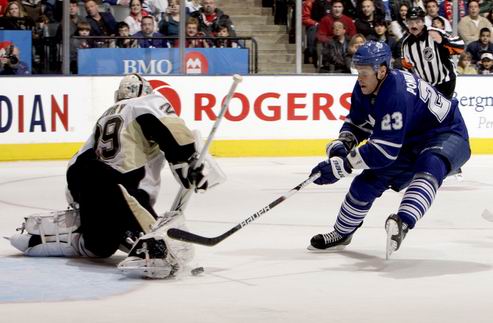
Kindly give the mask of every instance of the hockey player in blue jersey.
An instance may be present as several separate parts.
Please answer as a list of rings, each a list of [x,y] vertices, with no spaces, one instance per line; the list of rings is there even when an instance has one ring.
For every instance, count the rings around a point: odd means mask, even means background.
[[[348,245],[354,233],[362,224],[374,201],[388,189],[399,191],[407,187],[397,212],[388,217],[385,224],[387,235],[387,257],[399,248],[408,231],[414,228],[418,220],[422,218],[431,205],[438,189],[446,176],[463,165],[470,158],[470,149],[467,130],[455,99],[449,100],[444,97],[429,84],[408,72],[390,69],[391,51],[385,43],[370,41],[360,47],[352,58],[358,72],[358,78],[352,93],[352,103],[350,111],[339,133],[339,138],[329,143],[326,149],[328,159],[320,163],[312,170],[312,174],[319,172],[321,176],[314,183],[321,185],[334,183],[351,173],[354,168],[363,170],[353,181],[340,209],[332,232],[316,235],[311,239],[309,249],[313,250],[340,249]]]

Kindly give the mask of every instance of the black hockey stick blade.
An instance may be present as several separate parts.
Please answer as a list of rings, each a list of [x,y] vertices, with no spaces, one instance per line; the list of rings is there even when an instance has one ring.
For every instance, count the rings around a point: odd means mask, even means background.
[[[190,232],[175,228],[172,228],[167,231],[168,236],[174,239],[186,242],[208,246],[213,246],[224,240],[245,226],[251,223],[294,194],[320,177],[320,173],[316,173],[289,191],[289,192],[275,200],[265,207],[261,209],[226,232],[216,237],[205,237]]]

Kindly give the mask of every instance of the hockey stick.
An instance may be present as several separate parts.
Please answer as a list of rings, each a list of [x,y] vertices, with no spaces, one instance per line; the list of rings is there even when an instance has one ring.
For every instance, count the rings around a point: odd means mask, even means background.
[[[169,229],[167,233],[169,237],[178,240],[208,246],[213,246],[224,240],[233,234],[254,221],[261,216],[305,187],[320,177],[320,173],[316,173],[292,189],[284,195],[278,198],[229,230],[218,236],[209,238],[175,228]]]
[[[203,162],[213,138],[226,111],[228,109],[229,103],[238,85],[242,80],[242,76],[235,74],[233,76],[233,84],[232,84],[214,124],[206,141],[200,153],[199,157],[197,161],[194,165],[194,169],[195,168],[199,167]],[[190,198],[192,193],[192,189],[185,189],[182,186],[176,196],[171,208],[172,211],[183,211]]]

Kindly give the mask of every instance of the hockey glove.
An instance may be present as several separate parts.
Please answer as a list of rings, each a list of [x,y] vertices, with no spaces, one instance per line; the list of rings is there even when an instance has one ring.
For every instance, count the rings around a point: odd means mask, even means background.
[[[328,158],[337,157],[346,157],[351,149],[357,145],[357,140],[355,136],[351,132],[347,131],[344,131],[339,134],[339,138],[327,144],[326,149],[326,153]]]
[[[320,163],[312,170],[311,175],[317,173],[321,173],[321,176],[313,183],[320,185],[332,184],[336,182],[340,179],[346,176],[352,172],[351,166],[346,158],[337,157],[333,157],[328,160],[326,160]]]
[[[208,168],[205,162],[201,164],[201,165],[194,169],[195,164],[197,161],[197,157],[194,155],[186,162],[175,164],[170,164],[170,167],[175,178],[185,189],[189,189],[194,188],[195,192],[202,192],[208,189],[208,185],[207,177],[208,173]]]
[[[348,151],[343,143],[339,140],[335,140],[331,142],[326,146],[326,153],[328,158],[335,157],[345,157],[348,155]]]

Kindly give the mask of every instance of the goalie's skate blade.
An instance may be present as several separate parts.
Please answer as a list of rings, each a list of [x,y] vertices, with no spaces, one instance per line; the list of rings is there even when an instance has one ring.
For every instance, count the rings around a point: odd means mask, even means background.
[[[10,237],[4,236],[3,237],[3,238],[9,241],[10,241]]]
[[[386,260],[389,260],[391,255],[396,249],[395,241],[392,240],[392,236],[397,234],[399,233],[398,226],[396,222],[392,220],[388,221],[387,222],[385,228],[387,233],[386,244]]]
[[[334,253],[342,251],[346,248],[346,245],[340,245],[333,247],[325,249],[320,249],[316,248],[311,245],[308,245],[307,248],[310,252],[317,253]]]

